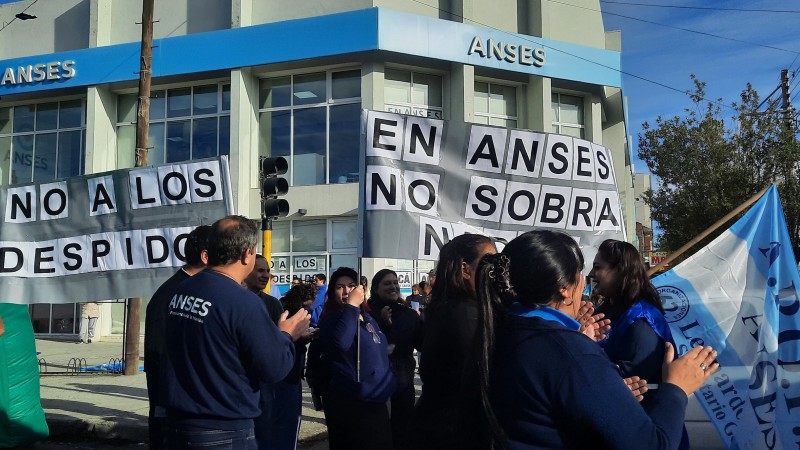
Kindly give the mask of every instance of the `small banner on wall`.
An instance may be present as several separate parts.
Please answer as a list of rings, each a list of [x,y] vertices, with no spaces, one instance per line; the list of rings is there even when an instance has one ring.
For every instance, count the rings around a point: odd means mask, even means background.
[[[440,247],[454,237],[466,233],[478,233],[509,240],[524,232],[537,228],[557,229],[572,235],[580,243],[588,262],[592,261],[597,248],[604,239],[624,239],[624,228],[610,150],[585,140],[559,135],[364,110],[362,134],[365,158],[362,167],[360,204],[363,236],[362,256],[408,259],[437,260]]]
[[[183,246],[190,231],[200,224],[210,224],[233,211],[227,157],[213,159],[113,171],[41,183],[0,187],[0,202],[4,219],[0,229],[0,300],[10,303],[63,303],[143,296],[147,297],[184,262]]]

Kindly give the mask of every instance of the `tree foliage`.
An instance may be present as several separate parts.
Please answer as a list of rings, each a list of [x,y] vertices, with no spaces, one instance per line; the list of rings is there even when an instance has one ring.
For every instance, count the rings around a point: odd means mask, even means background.
[[[705,99],[705,84],[692,76],[696,88],[690,95],[694,108],[686,109],[684,117],[657,118],[654,126],[644,122],[642,132],[639,136],[639,156],[659,180],[659,187],[645,193],[645,199],[651,208],[652,218],[658,222],[663,232],[658,241],[660,250],[674,251],[686,243],[772,182],[777,184],[784,209],[795,255],[800,256],[798,249],[800,242],[800,147],[795,133],[785,122],[776,102],[767,102],[767,109],[759,112],[759,96],[749,83],[741,95],[741,101],[733,105],[735,112],[727,122],[723,116],[721,101],[709,102]],[[704,241],[708,242],[728,228],[723,226]],[[692,250],[703,248],[701,243]]]

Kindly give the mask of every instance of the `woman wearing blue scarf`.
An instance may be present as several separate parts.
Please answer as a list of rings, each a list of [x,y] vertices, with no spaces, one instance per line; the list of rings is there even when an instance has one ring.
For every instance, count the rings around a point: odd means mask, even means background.
[[[617,365],[623,377],[637,376],[646,380],[650,389],[662,382],[662,363],[664,359],[665,343],[669,342],[675,348],[675,344],[667,322],[659,295],[649,279],[641,256],[634,246],[627,242],[609,239],[603,242],[598,249],[589,277],[597,283],[592,294],[604,298],[598,312],[604,313],[606,318],[611,320],[611,328],[606,334],[606,338],[600,344],[612,362]],[[678,449],[683,450],[690,448],[685,429]],[[644,395],[643,405],[646,409],[652,401],[652,393]]]

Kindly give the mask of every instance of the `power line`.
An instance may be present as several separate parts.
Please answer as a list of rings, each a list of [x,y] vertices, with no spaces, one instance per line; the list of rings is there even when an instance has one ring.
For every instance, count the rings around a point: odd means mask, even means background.
[[[512,33],[472,19],[454,13],[445,9],[430,5],[419,0],[411,0],[428,7],[485,27],[514,37],[573,57],[587,62],[619,73],[637,79],[686,95],[691,96],[689,91],[680,89],[642,76],[613,67],[604,64],[542,43],[518,34]],[[711,100],[700,96],[700,100],[736,111],[738,111],[735,107],[715,100]]]
[[[555,0],[549,0],[550,2],[587,10],[638,21],[646,23],[697,34],[731,41],[750,45],[762,47],[779,51],[800,55],[800,52],[782,48],[734,38],[718,35],[711,33],[675,26],[630,16],[610,12],[559,1]]]
[[[25,13],[28,9],[38,2],[38,0],[34,0],[34,1],[19,13],[12,18],[9,22],[5,23],[4,23],[2,27],[0,27],[0,32],[1,32],[7,27],[12,24],[15,20],[17,20],[18,16]]]
[[[615,4],[635,6],[653,7],[662,8],[688,9],[699,10],[722,11],[743,12],[755,12],[778,13],[795,13],[800,14],[800,10],[778,10],[756,9],[734,8],[720,8],[710,7],[688,6],[671,5],[651,4],[604,0],[600,0],[600,3]]]

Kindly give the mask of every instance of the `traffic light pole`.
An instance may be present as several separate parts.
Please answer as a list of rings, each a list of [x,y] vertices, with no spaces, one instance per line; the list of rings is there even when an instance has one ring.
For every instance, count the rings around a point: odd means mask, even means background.
[[[272,270],[272,260],[271,256],[272,248],[271,242],[272,228],[272,219],[267,217],[268,218],[262,218],[262,255],[266,260],[271,272]],[[264,290],[265,293],[269,293],[272,282],[272,276],[270,275],[269,281]]]

